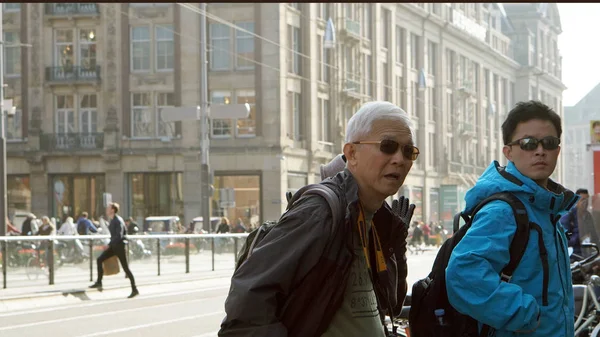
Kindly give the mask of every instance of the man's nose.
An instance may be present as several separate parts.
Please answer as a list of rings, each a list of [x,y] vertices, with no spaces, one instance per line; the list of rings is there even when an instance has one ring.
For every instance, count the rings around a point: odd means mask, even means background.
[[[401,147],[399,147],[392,157],[392,163],[395,164],[400,165],[404,164],[407,159],[404,157],[403,152],[403,148]]]
[[[539,141],[538,145],[534,151],[536,156],[545,156],[547,152],[548,151],[544,149],[542,143],[540,142]]]

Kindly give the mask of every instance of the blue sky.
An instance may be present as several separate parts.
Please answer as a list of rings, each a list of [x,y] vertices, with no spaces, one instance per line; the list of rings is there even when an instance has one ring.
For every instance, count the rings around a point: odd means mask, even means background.
[[[600,4],[594,3],[558,3],[563,33],[559,37],[559,47],[563,60],[563,81],[568,88],[563,94],[563,105],[568,106],[574,105],[600,82]]]

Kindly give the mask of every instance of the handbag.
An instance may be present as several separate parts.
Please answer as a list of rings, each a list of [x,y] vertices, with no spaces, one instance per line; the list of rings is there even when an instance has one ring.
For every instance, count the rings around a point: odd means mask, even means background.
[[[108,276],[117,274],[120,272],[119,261],[117,256],[112,256],[104,261],[103,263],[103,267],[104,275]]]

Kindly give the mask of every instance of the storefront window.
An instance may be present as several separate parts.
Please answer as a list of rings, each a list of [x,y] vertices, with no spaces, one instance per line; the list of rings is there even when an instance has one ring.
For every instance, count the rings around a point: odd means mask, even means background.
[[[10,217],[16,212],[31,212],[31,193],[29,176],[15,175],[7,175],[7,203],[8,213]]]
[[[412,187],[411,191],[410,202],[414,204],[415,204],[415,208],[413,218],[414,221],[424,221],[423,216],[422,202],[423,198],[422,199],[423,194],[422,187]]]
[[[83,212],[88,212],[90,218],[97,220],[100,216],[104,214],[103,197],[105,190],[105,179],[103,175],[61,175],[57,176],[53,176],[51,180],[52,198],[52,216],[57,217],[62,222],[68,215],[75,219]]]
[[[183,205],[183,176],[181,172],[175,173],[135,173],[129,174],[129,204],[130,214],[124,216],[131,216],[139,223],[143,223],[145,218],[151,216],[179,216],[182,221],[184,212]]]
[[[213,216],[223,216],[228,218],[232,225],[240,218],[247,228],[258,225],[260,220],[260,176],[256,175],[220,176],[216,175],[214,179],[215,194],[213,196]],[[220,199],[219,190],[223,188],[233,188],[235,192],[235,207],[220,207],[219,202]]]

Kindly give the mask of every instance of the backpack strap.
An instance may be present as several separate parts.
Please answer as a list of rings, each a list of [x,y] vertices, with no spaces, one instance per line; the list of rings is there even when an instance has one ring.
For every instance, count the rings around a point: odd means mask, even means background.
[[[291,196],[291,192],[286,193],[286,198],[288,199],[288,203],[286,211],[290,210],[296,202],[304,196],[313,194],[314,195],[318,195],[325,199],[330,207],[332,212],[332,216],[333,224],[337,224],[341,221],[342,206],[338,196],[331,188],[324,184],[310,184],[299,189],[296,193]],[[335,226],[332,226],[332,231],[335,230]]]

